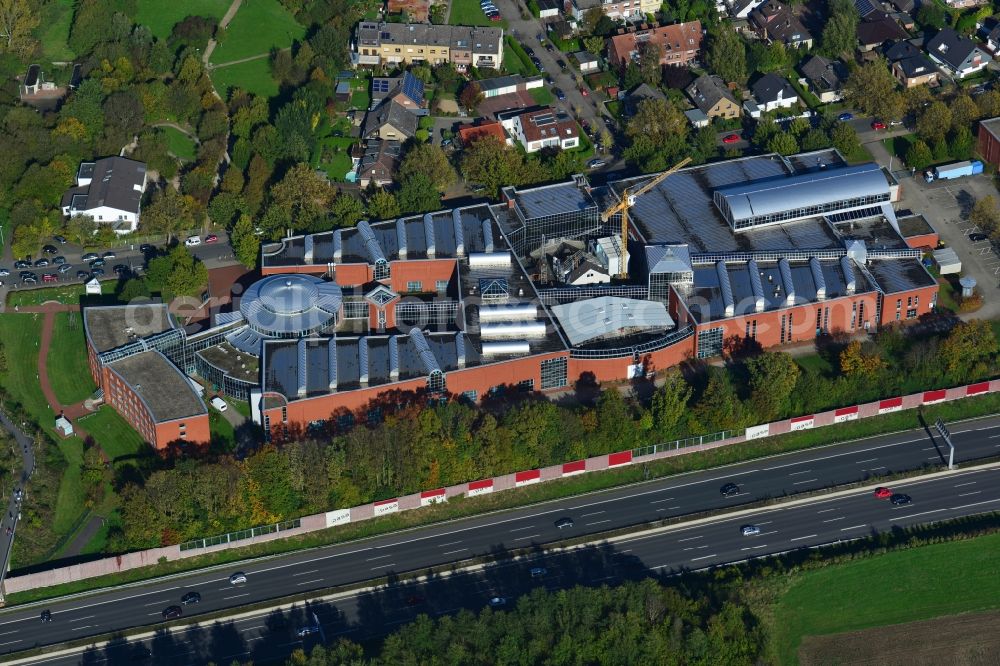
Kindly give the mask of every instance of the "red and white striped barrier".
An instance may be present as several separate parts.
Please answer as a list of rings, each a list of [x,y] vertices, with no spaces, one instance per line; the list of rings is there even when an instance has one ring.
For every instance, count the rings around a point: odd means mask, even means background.
[[[488,479],[468,483],[467,497],[472,497],[485,494],[492,493],[494,489],[494,483],[493,479]]]
[[[564,477],[585,473],[586,471],[586,460],[579,460],[572,462],[566,463],[562,465],[562,470],[561,475]]]
[[[801,416],[790,419],[790,431],[798,431],[813,428],[815,423],[815,415],[809,415],[807,416]]]
[[[517,472],[515,475],[515,487],[520,487],[540,482],[541,478],[541,469],[529,470],[531,471]]]
[[[855,406],[847,407],[835,410],[834,417],[834,423],[841,423],[859,419],[859,408],[856,404]]]
[[[397,512],[399,509],[399,499],[396,498],[373,502],[373,512],[375,516],[381,516]]]
[[[427,506],[436,503],[446,501],[446,489],[443,487],[435,490],[420,492],[420,506]]]
[[[878,406],[878,414],[880,415],[899,411],[903,409],[903,397],[896,397],[879,401]]]

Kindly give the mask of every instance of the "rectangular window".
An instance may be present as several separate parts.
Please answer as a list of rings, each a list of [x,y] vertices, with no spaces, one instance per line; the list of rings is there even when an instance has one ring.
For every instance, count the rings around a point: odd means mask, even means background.
[[[856,327],[857,309],[857,302],[852,302],[852,313],[850,325],[850,329],[852,330]]]
[[[287,406],[282,406],[281,411],[281,417],[282,423],[288,423]]]
[[[784,343],[785,341],[786,315],[782,315],[780,322],[780,343]]]
[[[911,308],[907,310],[907,319],[913,319],[917,317],[917,309],[915,308]]]
[[[865,306],[864,302],[860,302],[858,306],[858,315],[859,325],[863,325],[864,321],[865,313],[865,309],[864,311]]]
[[[698,358],[707,358],[720,355],[722,353],[723,337],[723,327],[717,327],[698,333],[697,352]]]
[[[407,292],[418,292],[422,291],[422,281],[407,281]]]
[[[896,308],[897,312],[901,310],[902,308],[902,299],[897,299]]]
[[[751,338],[755,340],[756,339],[757,327],[757,319],[753,320],[752,319]]]
[[[534,391],[534,379],[521,380],[523,381],[518,382],[517,386],[520,390],[525,391]]]
[[[541,390],[556,388],[567,386],[567,361],[566,357],[558,357],[560,358],[548,359],[541,361]]]
[[[461,395],[462,399],[466,400],[472,403],[476,403],[478,395],[476,390],[463,391]]]
[[[818,308],[816,312],[816,332],[818,336],[822,330],[822,308]]]
[[[449,282],[448,280],[437,280],[436,283],[436,292],[443,292],[447,291],[448,286]]]
[[[907,298],[907,306],[908,308],[912,306],[912,296]]]
[[[829,331],[829,323],[830,307],[824,308],[823,331]]]

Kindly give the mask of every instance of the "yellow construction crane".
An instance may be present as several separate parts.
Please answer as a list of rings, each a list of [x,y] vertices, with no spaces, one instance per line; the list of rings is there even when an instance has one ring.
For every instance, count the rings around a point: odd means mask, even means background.
[[[654,188],[668,177],[685,166],[691,161],[691,157],[687,157],[669,169],[653,177],[640,187],[634,191],[627,189],[623,192],[621,201],[602,213],[602,221],[606,223],[616,214],[621,213],[621,249],[622,255],[619,275],[617,277],[621,279],[628,279],[628,251],[627,247],[628,239],[628,210],[634,203],[636,198]]]

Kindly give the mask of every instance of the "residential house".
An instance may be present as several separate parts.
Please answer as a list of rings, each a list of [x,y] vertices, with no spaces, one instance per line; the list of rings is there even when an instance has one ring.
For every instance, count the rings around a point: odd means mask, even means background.
[[[929,57],[943,67],[946,72],[955,78],[961,79],[976,73],[980,71],[986,67],[990,59],[989,55],[981,49],[970,39],[962,36],[950,28],[943,28],[927,42],[926,49]]]
[[[683,113],[691,125],[695,128],[700,128],[709,126],[711,122],[708,116],[701,110],[697,108],[693,108],[684,111]]]
[[[608,59],[617,68],[624,68],[629,62],[638,59],[642,46],[648,43],[658,46],[660,50],[660,65],[685,66],[698,57],[703,35],[700,21],[694,21],[629,32],[611,37],[608,43]]]
[[[992,17],[985,20],[977,33],[977,35],[985,45],[988,52],[995,55],[1000,47],[1000,20],[996,17]]]
[[[358,26],[352,46],[352,61],[354,65],[407,65],[413,63],[427,63],[431,65],[450,63],[458,70],[464,72],[471,66],[479,68],[499,68],[503,58],[503,30],[499,28],[418,24],[402,24],[368,21],[361,21]]]
[[[550,107],[547,107],[519,114],[501,121],[508,133],[518,141],[528,153],[533,153],[547,147],[556,147],[564,149],[571,149],[579,146],[579,126],[571,117]]]
[[[373,139],[366,143],[365,150],[357,168],[357,181],[363,189],[372,183],[381,187],[389,186],[394,180],[400,163],[401,147],[401,142],[397,140],[383,139]]]
[[[605,15],[614,20],[642,20],[649,14],[655,14],[661,8],[661,3],[655,0],[566,0],[566,13],[578,21],[582,20],[588,11],[594,8],[600,8]]]
[[[146,165],[140,162],[116,156],[81,163],[76,178],[76,185],[63,195],[61,205],[63,215],[70,217],[85,215],[91,217],[97,224],[109,224],[117,234],[125,234],[135,231],[138,226],[142,195],[146,186]]]
[[[989,0],[943,0],[949,9],[961,9],[989,4]]]
[[[427,23],[429,20],[429,14],[432,2],[429,0],[387,0],[386,6],[388,14],[398,14],[404,12],[411,23]]]
[[[386,99],[377,107],[368,113],[365,119],[361,135],[365,139],[377,138],[404,141],[414,135],[418,127],[419,118],[393,99]]]
[[[585,74],[595,72],[599,70],[599,58],[590,52],[584,51],[579,51],[572,54],[572,56],[576,63],[581,73]]]
[[[923,52],[910,41],[904,40],[888,46],[883,51],[894,77],[906,88],[910,88],[920,85],[938,85],[938,69]]]
[[[480,124],[463,126],[458,131],[458,138],[462,145],[466,147],[480,138],[488,136],[492,136],[502,141],[508,145],[512,145],[512,141],[507,135],[502,124],[496,121],[491,122],[485,122]]]
[[[767,112],[779,109],[789,108],[798,104],[799,100],[796,92],[787,79],[774,73],[770,73],[763,76],[750,86],[752,95],[757,106],[761,112]]]
[[[666,97],[664,93],[646,83],[642,83],[626,95],[623,100],[623,109],[626,116],[631,116],[635,114],[640,103],[647,100],[659,100],[666,101]]]
[[[768,0],[749,13],[749,25],[759,38],[772,42],[776,41],[792,47],[812,48],[813,38],[790,7],[775,0]]]
[[[762,4],[766,0],[731,0],[728,5],[727,9],[730,17],[738,20],[747,19],[752,11]]]
[[[811,92],[823,103],[829,103],[838,101],[842,99],[842,87],[848,76],[847,66],[841,60],[833,60],[817,55],[809,58],[800,65],[799,69],[802,75],[798,82]]]
[[[477,82],[484,97],[488,99],[518,92],[525,92],[532,89],[543,87],[544,80],[542,76],[523,77],[519,75],[509,75],[488,79],[482,79]]]
[[[867,52],[879,47],[888,42],[910,38],[909,34],[901,27],[897,21],[884,11],[878,11],[867,14],[858,24],[857,31],[860,50]]]
[[[401,77],[373,77],[371,85],[371,103],[370,108],[374,109],[386,100],[391,99],[405,108],[409,111],[418,115],[427,115],[428,112],[425,97],[424,83],[409,72],[404,72]]]
[[[67,92],[67,87],[56,86],[53,82],[45,80],[43,72],[38,64],[31,64],[28,68],[19,88],[19,96],[21,102],[45,111],[54,110],[58,107],[59,101]]]
[[[738,118],[742,114],[739,103],[721,78],[717,76],[707,75],[701,75],[685,90],[688,96],[696,106],[708,119],[721,118]]]

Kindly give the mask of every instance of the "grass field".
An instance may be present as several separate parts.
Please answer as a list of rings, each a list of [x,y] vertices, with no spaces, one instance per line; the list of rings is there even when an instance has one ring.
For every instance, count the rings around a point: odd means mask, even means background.
[[[452,0],[451,11],[449,18],[449,25],[506,27],[506,21],[494,22],[489,19],[482,10],[479,0]]]
[[[797,577],[778,601],[774,613],[772,631],[773,645],[781,664],[796,664],[798,647],[803,637],[844,632],[965,612],[973,612],[1000,608],[1000,533],[968,540],[919,547],[808,572]]]
[[[210,435],[214,443],[216,441],[224,443],[227,449],[232,449],[235,445],[235,432],[233,427],[225,417],[216,409],[210,407],[209,414]]]
[[[84,493],[82,483],[82,470],[84,443],[79,437],[71,437],[64,440],[59,441],[58,446],[68,464],[60,483],[56,503],[52,529],[56,534],[63,535],[75,528],[86,509],[84,505]]]
[[[79,419],[80,426],[85,429],[101,447],[112,461],[137,454],[146,446],[143,437],[110,406],[104,405],[97,412]]]
[[[552,104],[554,100],[554,95],[548,87],[542,86],[542,87],[530,89],[529,93],[535,103],[542,106],[546,106]]]
[[[218,92],[225,98],[230,88],[239,88],[256,95],[264,97],[272,97],[278,94],[279,88],[278,82],[272,78],[269,58],[266,57],[234,65],[230,65],[212,70],[211,76]]]
[[[7,295],[7,305],[10,309],[16,306],[26,306],[39,305],[50,301],[68,304],[77,304],[85,293],[85,286],[81,283],[73,283],[60,286],[9,291]],[[117,283],[116,279],[101,280],[102,294],[113,294]]]
[[[174,25],[188,16],[207,16],[221,19],[230,5],[232,0],[174,0],[166,3],[153,0],[138,0],[135,19],[138,23],[148,26],[156,38],[164,39],[169,36]]]
[[[356,139],[349,137],[326,137],[317,150],[321,151],[318,167],[325,171],[331,180],[343,182],[352,165],[352,160],[350,154],[350,146],[355,143]]]
[[[173,127],[160,127],[167,136],[169,151],[178,158],[184,161],[194,161],[196,154],[196,147],[194,142],[188,135]]]
[[[82,401],[96,390],[96,386],[91,377],[86,349],[84,331],[81,316],[78,312],[56,312],[53,330],[53,336],[48,355],[48,373],[50,382],[58,400],[64,405],[70,405]]]
[[[72,61],[76,55],[67,44],[73,13],[73,0],[56,0],[45,5],[38,35],[44,60],[48,62],[65,62]]]
[[[285,48],[291,46],[294,41],[303,39],[307,29],[298,23],[290,13],[276,0],[254,0],[250,2],[244,2],[227,28],[211,58],[213,64],[224,63],[270,52],[272,48]]]
[[[21,403],[25,410],[38,422],[47,426],[53,426],[54,414],[41,392],[38,376],[37,363],[40,336],[43,314],[0,314],[0,338],[3,342],[7,359],[7,371],[0,380],[12,397]]]

